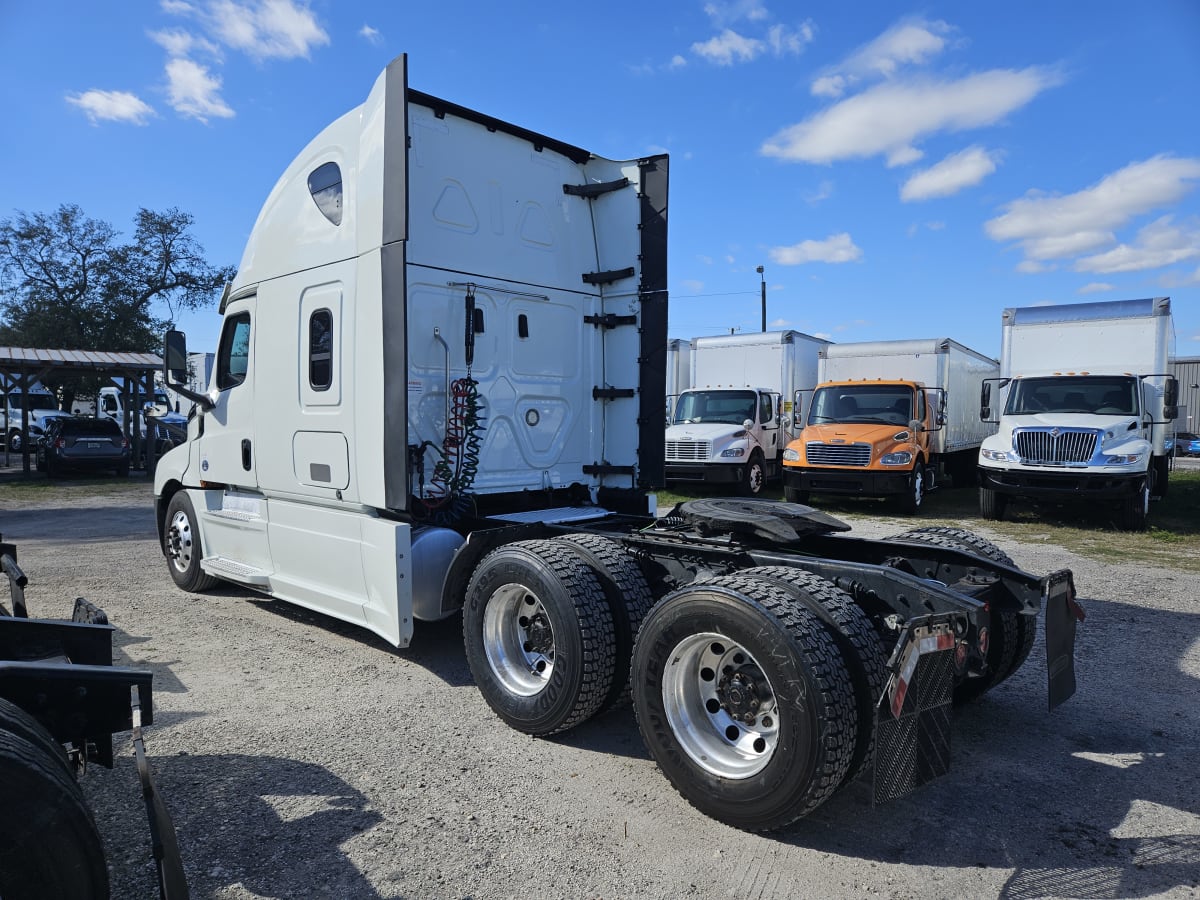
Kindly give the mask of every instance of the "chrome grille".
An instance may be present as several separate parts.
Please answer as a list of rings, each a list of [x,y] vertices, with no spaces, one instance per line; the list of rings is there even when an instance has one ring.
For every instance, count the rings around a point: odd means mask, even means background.
[[[1090,430],[1044,429],[1017,429],[1014,434],[1015,449],[1022,461],[1029,464],[1051,464],[1084,463],[1090,461],[1096,449],[1097,432]]]
[[[871,445],[866,443],[840,444],[832,444],[813,441],[806,444],[806,459],[809,464],[853,466],[865,467],[869,465],[871,454]]]
[[[665,458],[670,461],[704,461],[709,458],[711,451],[711,442],[707,441],[673,440],[667,440],[665,450]]]

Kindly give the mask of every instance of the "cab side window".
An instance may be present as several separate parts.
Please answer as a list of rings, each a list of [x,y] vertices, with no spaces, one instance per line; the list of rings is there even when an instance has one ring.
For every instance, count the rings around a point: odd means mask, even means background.
[[[228,318],[222,333],[218,352],[216,382],[218,390],[224,391],[244,382],[248,369],[250,341],[250,314],[246,312]]]
[[[773,420],[773,407],[772,398],[767,395],[760,395],[759,402],[759,422],[762,424],[770,424]]]

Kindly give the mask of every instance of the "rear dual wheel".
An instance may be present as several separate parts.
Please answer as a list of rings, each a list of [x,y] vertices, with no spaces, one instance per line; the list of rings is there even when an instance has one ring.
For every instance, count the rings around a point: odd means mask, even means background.
[[[642,626],[633,655],[633,702],[642,737],[659,767],[684,798],[702,812],[735,827],[757,831],[782,827],[816,809],[843,783],[854,761],[857,729],[854,688],[840,649],[822,620],[786,587],[767,579],[739,574],[691,584],[667,596],[655,606]]]
[[[954,689],[954,703],[960,705],[976,699],[1015,673],[1027,659],[1035,641],[1037,630],[1036,616],[1008,610],[997,610],[992,612],[986,656],[987,671],[980,675],[963,680]],[[912,530],[895,536],[891,539],[939,546],[974,554],[1010,567],[1017,567],[1011,557],[995,544],[970,531],[949,527],[931,526]]]

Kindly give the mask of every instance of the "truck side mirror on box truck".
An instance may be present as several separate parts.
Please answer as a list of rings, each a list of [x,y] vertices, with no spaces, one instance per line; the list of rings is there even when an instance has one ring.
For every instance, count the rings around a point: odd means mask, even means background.
[[[1166,420],[1170,421],[1178,418],[1178,398],[1179,392],[1177,378],[1170,376],[1165,380],[1163,401],[1164,403],[1163,415]]]
[[[980,414],[980,419],[984,421],[991,419],[991,384],[986,381],[981,385]]]

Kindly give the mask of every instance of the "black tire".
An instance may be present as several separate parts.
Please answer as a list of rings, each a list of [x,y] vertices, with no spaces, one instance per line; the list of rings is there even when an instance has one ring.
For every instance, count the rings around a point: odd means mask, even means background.
[[[103,844],[80,787],[59,755],[46,747],[46,732],[28,737],[28,722],[11,729],[0,728],[0,784],[4,785],[4,813],[0,818],[0,895],[7,900],[40,900],[47,897],[109,898],[109,884]]]
[[[167,558],[169,571],[177,586],[186,591],[196,593],[211,589],[219,584],[219,580],[203,571],[200,564],[203,554],[202,542],[198,528],[198,522],[191,500],[185,491],[180,490],[171,498],[166,511],[163,531],[164,537],[164,553]]]
[[[766,485],[766,474],[764,458],[760,450],[754,449],[745,467],[740,485],[740,493],[744,496],[757,496],[761,494]]]
[[[1007,496],[982,486],[979,489],[979,512],[984,519],[999,521],[1003,519],[1007,505]]]
[[[876,707],[885,689],[888,676],[886,665],[889,655],[883,641],[865,611],[845,592],[826,579],[804,570],[786,566],[764,566],[741,570],[739,575],[768,581],[787,590],[795,601],[804,605],[823,620],[834,642],[840,650],[852,683],[857,714],[857,731],[854,751],[845,780],[846,784],[856,780],[868,770],[873,762]]]
[[[906,514],[915,514],[919,512],[924,500],[926,483],[924,462],[918,457],[909,476],[905,492],[901,499],[901,507]]]
[[[953,701],[957,706],[976,699],[1012,675],[1025,662],[1031,651],[1037,632],[1036,616],[1005,610],[992,613],[986,657],[988,668],[984,674],[962,680],[955,688]],[[937,526],[911,530],[894,536],[890,539],[930,544],[975,554],[1015,568],[1015,562],[995,544],[967,530]]]
[[[533,735],[546,736],[566,730],[587,720],[601,709],[613,688],[615,648],[613,617],[596,573],[589,567],[579,565],[579,550],[558,541],[536,540],[508,544],[489,553],[476,568],[468,584],[463,612],[464,640],[467,660],[479,690],[492,710],[512,728]]]
[[[56,759],[68,772],[72,772],[66,751],[61,743],[55,740],[48,730],[32,716],[20,707],[0,697],[0,732],[6,731],[40,748],[47,755]]]
[[[802,505],[809,505],[810,499],[810,492],[792,488],[785,486],[783,492],[785,501]]]
[[[23,438],[20,430],[15,429],[9,432],[7,449],[13,454],[17,454],[21,452],[23,445]]]
[[[1118,515],[1119,527],[1123,530],[1133,532],[1142,532],[1147,530],[1150,499],[1150,487],[1148,478],[1141,481],[1135,493],[1129,497],[1121,499],[1118,509]]]
[[[818,808],[843,782],[854,755],[857,722],[853,688],[841,653],[823,622],[807,607],[795,602],[787,590],[763,580],[734,575],[691,584],[668,595],[654,607],[641,628],[633,659],[633,701],[640,732],[657,765],[685,799],[703,813],[734,827],[755,831],[780,828]]]
[[[612,616],[614,629],[614,668],[613,683],[601,711],[623,706],[630,702],[630,664],[633,645],[642,622],[655,602],[644,574],[632,558],[617,542],[596,534],[579,534],[566,537],[562,540],[582,557],[593,570],[605,595]]]

